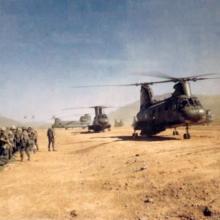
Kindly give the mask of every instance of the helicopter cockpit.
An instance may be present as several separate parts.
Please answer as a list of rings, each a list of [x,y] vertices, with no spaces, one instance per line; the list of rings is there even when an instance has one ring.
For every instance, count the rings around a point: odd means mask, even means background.
[[[191,121],[196,122],[204,119],[205,115],[205,111],[198,99],[195,97],[181,97],[178,101],[178,108],[183,115],[185,119]]]
[[[107,115],[106,114],[102,114],[100,117],[100,118],[107,119]]]
[[[199,100],[197,99],[199,98],[193,97],[189,97],[191,98],[184,97],[186,98],[182,98],[178,100],[178,105],[180,109],[182,109],[186,107],[197,107],[201,108],[202,106]]]

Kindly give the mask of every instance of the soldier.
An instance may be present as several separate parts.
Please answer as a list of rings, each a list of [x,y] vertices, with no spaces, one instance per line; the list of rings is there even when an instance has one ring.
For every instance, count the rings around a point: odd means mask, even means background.
[[[34,140],[37,151],[39,151],[38,139],[38,135],[37,131],[33,129]]]
[[[55,142],[55,136],[54,129],[52,128],[48,128],[47,132],[48,142],[48,151],[50,151],[51,144],[52,146],[53,151],[55,151],[55,146],[54,148]]]
[[[37,148],[35,144],[35,133],[33,129],[34,128],[29,127],[27,130],[29,138],[30,151],[31,150],[34,152],[32,153],[36,153]]]
[[[10,148],[10,150],[11,156],[15,151],[15,147],[14,138],[14,134],[12,130],[10,129],[8,129],[7,132],[8,143]]]
[[[10,137],[13,149],[13,153],[14,153],[18,150],[16,146],[15,140],[15,136],[17,129],[15,125],[13,125],[13,127],[12,125],[10,129],[11,133]]]
[[[7,132],[6,128],[4,127],[1,128],[0,139],[1,148],[2,154],[6,157],[6,161],[7,160],[11,159],[12,155],[12,147],[11,147]]]
[[[30,147],[31,145],[29,136],[26,128],[23,128],[22,131],[21,138],[21,142],[20,151],[19,149],[20,153],[21,161],[23,161],[24,153],[25,152],[27,156],[28,160],[30,160]]]
[[[16,150],[20,152],[20,156],[21,155],[21,151],[23,147],[22,144],[22,129],[21,128],[17,128],[15,132],[15,142]]]

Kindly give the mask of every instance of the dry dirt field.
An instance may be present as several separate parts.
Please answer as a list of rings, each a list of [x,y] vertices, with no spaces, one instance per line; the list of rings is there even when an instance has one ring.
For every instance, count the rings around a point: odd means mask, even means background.
[[[192,140],[182,140],[184,130],[180,129],[181,136],[173,138],[171,130],[167,130],[158,137],[148,140],[141,138],[135,141],[130,138],[131,128],[117,128],[109,132],[94,134],[81,133],[76,130],[56,130],[56,138],[57,152],[47,152],[46,130],[39,130],[40,152],[33,155],[31,161],[19,162],[19,156],[0,171],[0,220],[63,220],[67,219],[88,220],[173,220],[179,219],[184,220],[220,219],[220,125],[213,125],[204,127],[192,127]]]

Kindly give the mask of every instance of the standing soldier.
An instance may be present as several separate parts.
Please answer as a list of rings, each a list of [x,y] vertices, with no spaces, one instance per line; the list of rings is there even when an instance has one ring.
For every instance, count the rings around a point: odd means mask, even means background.
[[[13,131],[9,129],[7,132],[9,147],[10,147],[11,157],[14,152],[15,154],[16,149],[14,141],[14,135]]]
[[[21,128],[17,128],[16,132],[15,133],[15,140],[16,150],[20,152],[21,162],[23,159],[22,151],[24,150],[23,144],[22,146],[23,143],[22,142],[22,130]]]
[[[36,148],[35,144],[34,137],[33,129],[30,127],[29,126],[27,130],[29,139],[29,145],[30,151],[33,151],[31,152],[36,153]]]
[[[37,131],[33,129],[34,140],[37,151],[39,151],[38,140],[38,135]]]
[[[15,140],[15,136],[17,129],[15,125],[13,125],[13,127],[12,125],[10,129],[13,135],[12,138],[13,136],[13,142],[12,140],[13,146],[13,152],[14,154],[17,150]]]
[[[24,153],[25,152],[27,156],[28,160],[30,160],[30,141],[28,133],[26,128],[23,128],[23,129],[21,137],[21,142],[20,153],[21,161],[23,161]]]
[[[53,128],[48,128],[47,132],[48,142],[48,151],[50,151],[51,144],[52,146],[53,151],[55,151],[55,146],[54,148],[55,142],[55,134]]]
[[[13,148],[11,148],[8,136],[7,131],[5,127],[2,127],[1,129],[0,140],[1,150],[3,155],[5,156],[6,160],[10,160],[12,155],[12,151],[10,150]]]

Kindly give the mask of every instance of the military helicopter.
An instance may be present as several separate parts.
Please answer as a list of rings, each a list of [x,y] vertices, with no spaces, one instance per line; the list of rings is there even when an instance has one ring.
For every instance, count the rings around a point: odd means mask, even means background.
[[[84,115],[80,117],[78,121],[64,121],[59,118],[55,116],[53,116],[54,122],[52,126],[54,128],[63,128],[67,129],[72,128],[83,128],[83,129],[87,127],[91,124],[91,116],[88,114],[84,114]]]
[[[107,116],[103,111],[103,109],[107,108],[111,108],[110,107],[104,106],[92,106],[91,107],[87,107],[71,108],[62,109],[65,110],[79,109],[86,108],[93,108],[95,111],[95,117],[94,117],[92,125],[88,125],[88,131],[92,131],[97,132],[105,131],[105,129],[111,130],[111,125]]]
[[[174,77],[164,74],[157,75],[153,73],[153,76],[164,78],[165,80],[160,81],[137,83],[128,84],[112,85],[97,85],[97,87],[112,86],[141,86],[140,97],[140,109],[135,118],[133,124],[134,132],[132,136],[135,138],[138,137],[137,131],[140,131],[140,135],[150,136],[155,135],[169,128],[174,128],[173,135],[177,135],[179,134],[176,128],[183,126],[186,128],[186,132],[183,136],[184,139],[190,139],[189,126],[194,125],[209,123],[212,119],[212,115],[210,110],[206,110],[202,105],[197,97],[192,95],[190,85],[190,81],[193,82],[210,79],[220,79],[218,78],[210,78],[206,76],[217,74],[202,74],[193,76],[183,77]],[[162,100],[158,101],[154,100],[152,92],[150,85],[165,83],[170,83],[170,82],[174,83],[174,91],[171,96]],[[143,73],[143,75],[150,75],[148,73],[146,74]],[[89,87],[91,86],[80,86],[83,87]],[[91,87],[96,87],[95,85]]]
[[[124,124],[123,120],[119,119],[120,120],[115,119],[114,122],[114,127],[122,127]]]
[[[186,132],[183,136],[184,139],[190,139],[189,126],[194,125],[209,123],[212,119],[211,111],[204,108],[197,97],[192,95],[190,85],[190,81],[195,82],[201,80],[212,79],[204,76],[211,75],[209,74],[202,74],[197,76],[181,77],[179,78],[166,75],[159,76],[167,79],[163,81],[149,82],[145,83],[135,84],[136,86],[141,85],[140,109],[135,118],[133,125],[134,131],[133,136],[137,138],[138,134],[136,131],[141,130],[140,135],[145,135],[149,136],[154,135],[163,131],[167,128],[174,128],[173,135],[177,135],[179,134],[176,128],[181,126],[185,126]],[[175,83],[174,85],[174,91],[171,96],[163,100],[159,101],[153,100],[152,89],[151,91],[150,85],[162,83],[167,83],[171,82]]]

